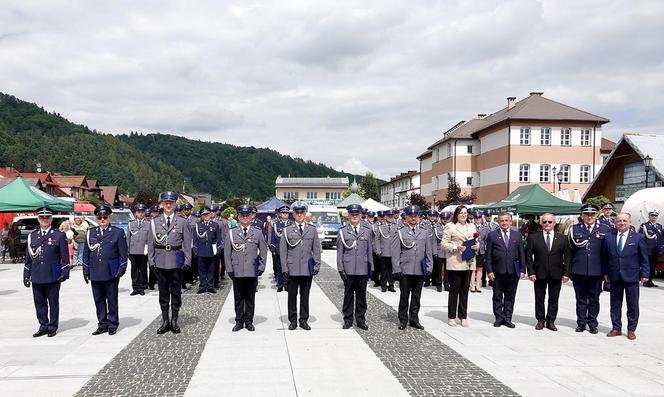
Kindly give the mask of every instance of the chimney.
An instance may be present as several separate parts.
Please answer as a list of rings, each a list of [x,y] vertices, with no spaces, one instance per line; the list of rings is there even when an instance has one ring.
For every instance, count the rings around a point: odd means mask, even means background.
[[[486,116],[486,114],[477,114],[477,118],[480,119],[484,119]]]
[[[543,92],[530,92],[530,96],[542,96],[543,94]]]
[[[515,105],[515,103],[516,97],[507,97],[507,105],[508,109],[512,109]]]

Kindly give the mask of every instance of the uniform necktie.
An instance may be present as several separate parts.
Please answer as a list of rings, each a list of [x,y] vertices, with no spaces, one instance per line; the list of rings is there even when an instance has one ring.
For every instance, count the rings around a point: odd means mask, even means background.
[[[415,228],[411,228],[413,234],[415,234]]]
[[[170,216],[167,216],[167,228],[170,228],[171,223]]]
[[[508,233],[507,231],[503,231],[504,235],[503,236],[504,243],[507,248],[509,245],[509,238]]]
[[[247,229],[248,228],[244,227],[243,228],[244,237],[248,236],[247,235]]]
[[[547,232],[546,235],[546,242],[547,248],[549,252],[551,251],[551,247],[550,232]]]
[[[102,237],[104,234],[104,229],[100,229],[100,233]]]
[[[625,234],[621,233],[618,242],[617,250],[619,257],[622,253],[623,249],[623,243],[624,235]]]
[[[301,235],[303,234],[303,228],[302,224],[297,225],[299,226],[299,230]]]
[[[353,226],[355,234],[356,234],[357,236],[358,232],[357,226]]]

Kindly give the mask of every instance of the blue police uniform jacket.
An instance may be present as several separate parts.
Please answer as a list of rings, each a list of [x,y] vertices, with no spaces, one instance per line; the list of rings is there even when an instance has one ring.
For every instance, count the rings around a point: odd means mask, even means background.
[[[623,249],[619,255],[617,245],[619,233],[617,230],[613,230],[604,239],[602,245],[602,255],[603,273],[609,276],[610,281],[639,282],[641,278],[650,278],[650,271],[648,259],[648,248],[643,236],[630,230],[628,231],[623,243]]]
[[[284,221],[284,220],[279,219],[273,223],[268,232],[268,247],[271,252],[276,255],[279,255],[279,249],[282,233],[283,235],[283,229],[290,223],[289,220]]]
[[[222,238],[222,234],[218,223],[213,221],[198,221],[193,227],[193,242],[194,252],[200,257],[215,257],[220,250],[221,252]]]
[[[612,229],[605,225],[595,222],[589,232],[585,224],[579,224],[573,225],[568,234],[568,241],[570,245],[572,254],[571,271],[572,275],[599,276],[603,275],[601,259],[601,248],[604,238],[610,233]]]
[[[645,222],[641,225],[639,229],[639,233],[643,235],[648,248],[648,255],[657,255],[660,248],[662,242],[663,230],[662,225],[658,223]]]
[[[50,228],[45,236],[40,235],[42,230],[38,229],[30,233],[26,250],[24,270],[24,279],[29,278],[33,284],[44,284],[56,282],[63,275],[65,279],[69,277],[69,260],[67,240],[65,234],[56,229]]]
[[[124,231],[120,228],[109,225],[102,235],[100,226],[89,229],[86,244],[85,242],[83,253],[83,273],[92,281],[108,281],[118,276],[119,272],[125,272],[127,265],[128,247]]]
[[[610,228],[615,228],[615,222],[613,218],[609,217],[605,217],[603,214],[599,216],[597,220],[600,224],[602,224]]]

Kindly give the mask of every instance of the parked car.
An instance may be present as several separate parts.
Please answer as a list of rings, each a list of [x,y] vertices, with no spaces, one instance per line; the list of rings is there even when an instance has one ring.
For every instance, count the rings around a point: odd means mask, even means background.
[[[113,214],[111,220],[112,225],[123,229],[125,233],[128,233],[128,224],[135,219],[133,214],[130,209],[124,208],[113,208]]]
[[[12,224],[16,223],[21,233],[20,242],[21,246],[18,252],[24,253],[25,247],[27,243],[27,238],[30,233],[39,227],[38,218],[36,215],[28,215],[24,216],[17,216],[12,220]],[[65,221],[68,221],[73,224],[75,216],[73,215],[53,215],[53,220],[51,226],[53,228],[59,228],[60,224]],[[85,215],[85,220],[91,227],[98,226],[96,219],[92,216]]]
[[[329,205],[309,205],[308,210],[312,215],[312,222],[317,226],[319,238],[323,248],[333,248],[336,244],[338,232],[342,225],[340,216],[336,207]]]

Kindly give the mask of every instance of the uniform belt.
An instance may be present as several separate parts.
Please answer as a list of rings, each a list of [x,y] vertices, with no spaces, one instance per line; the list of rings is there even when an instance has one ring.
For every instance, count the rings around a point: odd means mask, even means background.
[[[155,245],[154,247],[157,249],[162,249],[168,251],[178,250],[182,249],[182,245],[176,245],[178,246],[166,244],[168,245]]]

